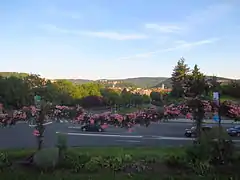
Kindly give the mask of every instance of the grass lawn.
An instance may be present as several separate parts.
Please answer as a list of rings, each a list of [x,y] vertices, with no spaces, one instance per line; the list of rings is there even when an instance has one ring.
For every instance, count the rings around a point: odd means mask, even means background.
[[[117,113],[122,114],[132,113],[137,111],[140,109],[135,107],[126,108],[124,107],[125,108],[120,108],[117,112]]]
[[[136,107],[132,107],[128,108],[124,107],[120,108],[120,110],[116,111],[120,114],[123,114],[136,112],[136,111],[140,110],[145,109],[152,106],[151,104],[146,104]]]
[[[208,176],[201,177],[184,170],[180,167],[176,168],[168,167],[165,163],[164,158],[171,156],[176,157],[184,156],[185,154],[184,148],[145,148],[141,147],[131,148],[116,147],[102,148],[97,147],[93,148],[84,147],[82,148],[69,148],[67,151],[67,157],[71,157],[71,161],[64,161],[64,166],[60,166],[50,171],[41,171],[38,169],[31,167],[24,167],[13,163],[11,166],[2,168],[0,160],[0,177],[4,180],[126,180],[175,180],[201,180],[214,179],[211,173],[209,178]],[[28,156],[36,150],[24,149],[0,151],[2,153],[7,152],[9,162],[14,162]],[[112,166],[107,166],[110,165],[116,166],[123,161],[120,159],[127,156],[131,158],[130,162],[135,171],[128,171],[122,170],[118,171],[114,171]],[[101,158],[101,165],[97,167],[97,171],[89,171],[85,169],[90,166],[90,170],[96,168],[96,159]],[[86,157],[90,158],[91,164],[87,163]],[[151,166],[151,171],[147,168]],[[95,162],[91,160],[95,158]],[[83,168],[82,164],[86,164]],[[141,171],[137,171],[140,167]],[[147,166],[144,164],[147,162]],[[106,166],[102,166],[103,163]]]
[[[220,98],[221,102],[228,101],[233,101],[239,103],[240,101],[240,99],[229,96],[223,95],[222,97],[221,95],[221,100]]]

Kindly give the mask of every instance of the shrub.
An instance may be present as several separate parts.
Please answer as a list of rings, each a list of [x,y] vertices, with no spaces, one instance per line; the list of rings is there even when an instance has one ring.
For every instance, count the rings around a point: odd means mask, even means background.
[[[55,168],[58,162],[59,158],[59,152],[58,148],[52,148],[50,149],[43,149],[39,151],[36,152],[33,159],[35,165],[39,168],[43,170],[52,169],[50,168]]]
[[[186,163],[185,165],[186,162],[184,158],[184,157],[179,156],[175,155],[168,155],[170,156],[166,156],[164,160],[164,161],[167,166],[174,167],[182,167],[184,165],[185,167]]]
[[[2,170],[7,167],[11,164],[8,157],[8,154],[4,152],[0,152],[0,169]]]
[[[213,130],[209,133],[202,133],[199,144],[194,144],[196,145],[191,146],[186,150],[187,160],[192,163],[201,162],[207,162],[216,164],[228,163],[232,160],[234,152],[234,147],[233,143],[230,138],[226,132],[223,128],[219,129],[220,128],[213,128]]]
[[[86,168],[86,170],[93,172],[98,170],[101,166],[103,163],[104,159],[101,157],[93,157],[90,159],[91,160],[87,162],[84,167]]]
[[[65,169],[71,169],[75,172],[80,172],[84,167],[86,163],[90,161],[91,157],[89,155],[85,154],[79,154],[67,151],[67,152],[62,162],[61,163],[60,167],[64,168]]]
[[[66,135],[62,134],[58,134],[57,143],[56,147],[57,146],[59,150],[59,157],[61,161],[64,157],[66,153],[67,147],[67,139]]]

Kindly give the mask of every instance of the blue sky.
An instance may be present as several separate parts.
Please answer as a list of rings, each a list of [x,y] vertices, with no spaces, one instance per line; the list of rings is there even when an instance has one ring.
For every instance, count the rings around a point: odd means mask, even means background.
[[[0,71],[15,71],[36,73],[48,78],[84,78],[91,79],[157,76],[166,77],[170,76],[173,68],[179,58],[184,57],[191,68],[195,63],[200,66],[201,70],[209,75],[215,75],[236,78],[240,78],[240,18],[240,1],[236,0],[123,0],[17,0],[2,0],[0,4],[0,21],[1,25],[0,32]]]

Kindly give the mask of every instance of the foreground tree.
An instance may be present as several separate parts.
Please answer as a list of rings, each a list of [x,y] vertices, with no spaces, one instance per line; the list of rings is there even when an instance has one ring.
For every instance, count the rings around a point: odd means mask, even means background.
[[[50,109],[50,105],[47,103],[43,101],[39,102],[41,103],[40,105],[40,109],[37,109],[36,122],[36,130],[38,131],[38,135],[36,136],[38,141],[38,150],[41,150],[42,148],[43,143],[44,139],[45,125],[44,127],[45,120],[47,113]]]
[[[203,121],[205,112],[204,111],[204,105],[201,99],[205,91],[205,76],[200,71],[200,70],[197,65],[195,65],[193,70],[188,74],[185,76],[184,83],[184,94],[187,101],[188,106],[192,109],[193,119],[194,119],[196,123],[197,137],[198,138],[197,141],[199,142],[201,141],[201,137],[202,121]]]
[[[172,81],[172,90],[171,95],[178,98],[181,97],[183,97],[184,93],[184,82],[186,77],[189,72],[189,68],[187,64],[186,65],[185,60],[186,59],[182,58],[177,62],[177,64],[174,69],[172,75],[171,79]]]

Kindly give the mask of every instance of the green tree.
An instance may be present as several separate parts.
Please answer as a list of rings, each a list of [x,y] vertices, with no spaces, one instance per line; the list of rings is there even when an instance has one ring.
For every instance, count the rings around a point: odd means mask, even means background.
[[[133,103],[132,100],[133,96],[131,92],[130,92],[126,90],[128,89],[124,88],[121,93],[121,95],[120,95],[122,100],[122,104],[125,106],[128,106],[132,104]]]
[[[160,92],[156,92],[152,91],[150,94],[151,99],[154,101],[161,101],[162,100]]]
[[[181,97],[183,97],[184,93],[184,82],[186,77],[189,72],[189,68],[187,64],[186,65],[185,60],[186,59],[182,58],[177,62],[177,64],[174,69],[172,75],[171,79],[172,81],[172,90],[171,95],[178,98]]]
[[[204,117],[205,112],[204,111],[204,107],[203,103],[201,99],[201,95],[203,95],[205,91],[205,76],[200,71],[200,70],[197,65],[195,65],[193,71],[192,69],[191,73],[186,75],[185,77],[184,94],[187,99],[188,106],[192,109],[193,117],[194,121],[195,119],[197,134],[198,142],[202,141],[201,140],[201,134],[202,124]]]
[[[206,82],[205,81],[205,76],[200,71],[200,70],[196,64],[190,74],[188,74],[185,76],[184,89],[185,93],[188,93],[187,97],[188,96],[197,97],[195,96],[203,95],[205,91]]]

